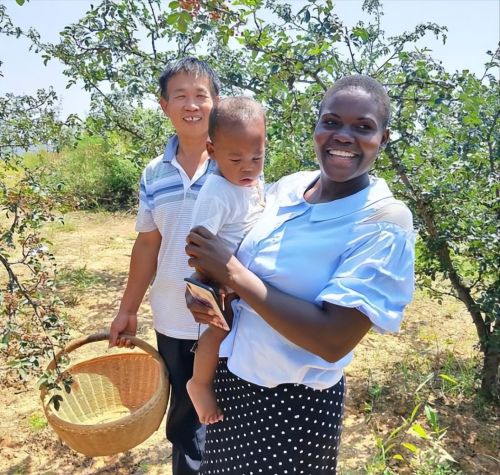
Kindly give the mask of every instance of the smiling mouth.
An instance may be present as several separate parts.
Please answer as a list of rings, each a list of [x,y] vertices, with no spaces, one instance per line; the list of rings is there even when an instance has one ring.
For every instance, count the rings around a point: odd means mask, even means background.
[[[329,156],[338,158],[343,159],[351,159],[356,157],[356,154],[350,152],[339,150],[331,149],[327,149],[327,152]]]
[[[190,117],[186,117],[182,120],[189,122],[194,122],[201,121],[201,117],[197,117],[189,116]]]

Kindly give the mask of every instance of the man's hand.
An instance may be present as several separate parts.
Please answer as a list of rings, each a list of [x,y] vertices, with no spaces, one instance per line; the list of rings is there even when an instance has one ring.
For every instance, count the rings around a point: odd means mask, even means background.
[[[127,337],[127,335],[134,336],[136,335],[137,327],[137,314],[129,314],[120,310],[110,326],[109,348],[116,346],[121,347],[133,348],[134,346],[131,341]]]

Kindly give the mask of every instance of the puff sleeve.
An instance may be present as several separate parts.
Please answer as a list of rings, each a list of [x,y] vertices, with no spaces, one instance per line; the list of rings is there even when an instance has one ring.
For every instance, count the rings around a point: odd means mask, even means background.
[[[388,223],[367,225],[368,231],[342,257],[340,264],[327,284],[316,299],[316,303],[328,302],[341,306],[357,309],[368,317],[378,332],[397,332],[400,327],[405,306],[413,299],[414,283],[415,233],[403,229],[396,225]]]

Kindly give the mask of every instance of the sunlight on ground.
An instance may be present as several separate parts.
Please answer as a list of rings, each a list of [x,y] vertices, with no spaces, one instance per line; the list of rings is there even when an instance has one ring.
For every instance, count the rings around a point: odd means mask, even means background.
[[[340,458],[340,475],[382,474],[384,464],[390,462],[394,473],[414,473],[406,462],[383,461],[381,447],[392,431],[401,425],[418,403],[429,404],[438,411],[441,426],[448,429],[441,445],[460,462],[462,472],[474,475],[500,472],[498,461],[499,439],[494,416],[479,418],[481,408],[474,397],[478,359],[475,330],[466,311],[460,303],[450,298],[439,305],[418,291],[414,303],[408,308],[402,330],[398,335],[380,335],[372,331],[356,350],[354,361],[347,370],[348,390],[344,430]],[[65,302],[73,337],[108,329],[117,309],[127,277],[131,249],[136,235],[133,215],[75,212],[65,217],[65,224],[52,224],[46,228],[46,237],[52,241],[60,276],[61,296]],[[164,439],[165,421],[150,439],[126,453],[110,457],[87,458],[74,452],[59,442],[54,432],[44,424],[36,381],[27,386],[16,385],[0,388],[0,415],[2,422],[0,437],[0,464],[10,474],[69,474],[170,474],[170,444]],[[150,307],[146,301],[141,308],[138,336],[155,346]],[[81,347],[75,354],[75,361],[88,359],[107,351],[105,343]],[[401,453],[408,462],[413,454],[400,446],[400,441],[394,440],[395,446],[391,454]],[[410,438],[404,430],[402,434],[419,447],[425,448],[423,442]],[[426,419],[420,410],[418,419],[424,426]],[[442,470],[443,475],[454,473]]]

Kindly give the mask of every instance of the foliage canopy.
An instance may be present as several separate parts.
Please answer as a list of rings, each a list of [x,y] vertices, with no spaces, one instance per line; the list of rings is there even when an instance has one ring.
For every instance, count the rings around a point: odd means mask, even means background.
[[[369,74],[385,85],[392,100],[392,139],[376,166],[376,172],[388,180],[395,191],[413,210],[420,239],[418,246],[418,281],[436,296],[449,291],[465,304],[477,329],[479,347],[483,353],[482,388],[489,394],[498,396],[500,335],[498,237],[499,199],[498,178],[500,93],[498,80],[499,50],[491,53],[482,78],[465,71],[448,72],[425,48],[416,47],[418,40],[429,34],[446,41],[446,28],[432,23],[420,24],[410,31],[388,38],[383,30],[383,10],[380,0],[365,0],[364,9],[371,17],[367,23],[360,21],[351,29],[336,15],[334,2],[309,0],[292,6],[273,0],[240,0],[227,3],[221,0],[178,0],[166,4],[160,0],[105,0],[92,7],[81,20],[63,30],[58,44],[44,43],[34,31],[26,33],[45,61],[58,60],[64,64],[69,86],[81,81],[92,96],[91,111],[85,125],[87,132],[120,131],[142,156],[153,156],[165,143],[164,129],[158,118],[148,121],[139,120],[134,112],[157,96],[156,79],[167,62],[188,54],[204,57],[219,73],[226,94],[244,93],[253,95],[266,106],[269,118],[267,180],[272,181],[287,173],[315,166],[311,134],[316,119],[318,102],[326,89],[338,78],[351,73]],[[7,139],[16,138],[12,128]]]

